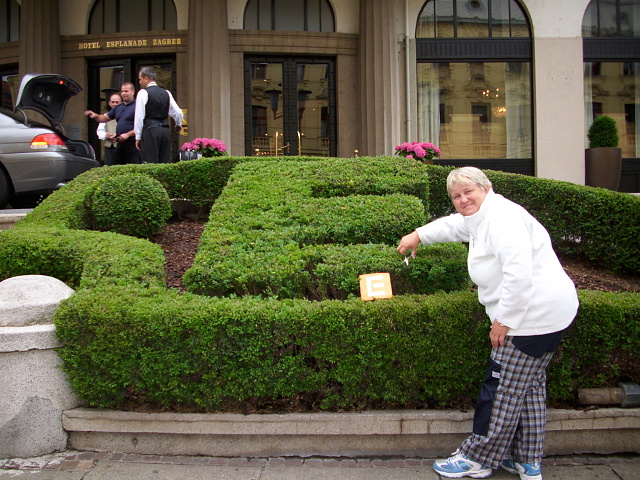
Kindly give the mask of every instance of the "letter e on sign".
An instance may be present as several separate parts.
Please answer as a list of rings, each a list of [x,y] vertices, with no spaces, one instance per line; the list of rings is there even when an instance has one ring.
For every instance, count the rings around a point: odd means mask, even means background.
[[[389,273],[370,273],[372,274],[359,275],[361,299],[367,301],[376,299],[391,298],[393,297],[390,275]]]

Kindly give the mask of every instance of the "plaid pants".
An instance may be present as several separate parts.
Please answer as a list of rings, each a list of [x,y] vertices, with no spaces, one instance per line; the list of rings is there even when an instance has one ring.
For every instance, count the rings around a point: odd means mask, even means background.
[[[494,380],[497,387],[488,395],[481,395],[474,421],[474,433],[463,442],[459,450],[469,458],[494,468],[498,468],[504,458],[511,456],[514,460],[523,463],[539,462],[542,457],[546,418],[546,370],[554,352],[545,352],[541,358],[530,357],[515,347],[508,336],[503,347],[492,350],[491,358],[493,367],[489,369],[482,390]],[[478,417],[486,414],[486,434],[478,435],[476,425],[483,423]]]

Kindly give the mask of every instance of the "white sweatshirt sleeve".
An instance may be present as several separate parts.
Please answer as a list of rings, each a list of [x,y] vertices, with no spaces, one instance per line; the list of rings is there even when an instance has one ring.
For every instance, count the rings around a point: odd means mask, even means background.
[[[449,242],[469,242],[469,234],[464,223],[463,216],[457,213],[436,220],[416,229],[417,232],[423,245],[428,245],[436,243]]]

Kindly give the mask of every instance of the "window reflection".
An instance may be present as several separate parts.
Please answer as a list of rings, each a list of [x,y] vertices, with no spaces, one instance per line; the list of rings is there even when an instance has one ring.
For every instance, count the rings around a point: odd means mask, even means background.
[[[89,19],[89,34],[124,32],[173,30],[177,30],[177,13],[173,0],[152,0],[133,2],[127,2],[123,0],[96,0],[92,8]]]
[[[424,6],[417,23],[416,38],[467,38],[508,37],[530,37],[528,22],[524,13],[516,0],[429,0]]]
[[[624,37],[635,38],[640,37],[640,3],[636,0],[627,1],[611,0],[592,0],[587,8],[583,19],[582,32],[582,37]]]
[[[585,62],[584,67],[585,97],[585,133],[597,115],[605,115],[613,118],[618,126],[619,142],[623,158],[633,158],[640,157],[640,132],[636,120],[640,115],[640,62]],[[585,136],[585,146],[587,141]]]
[[[530,64],[525,62],[471,62],[467,63],[419,63],[417,67],[418,85],[419,138],[438,144],[442,152],[441,159],[458,159],[475,158],[480,159],[531,158],[532,129],[531,102],[531,86]]]
[[[279,30],[302,31],[335,32],[335,22],[333,10],[328,0],[249,0],[246,5],[244,16],[244,29],[251,30]]]

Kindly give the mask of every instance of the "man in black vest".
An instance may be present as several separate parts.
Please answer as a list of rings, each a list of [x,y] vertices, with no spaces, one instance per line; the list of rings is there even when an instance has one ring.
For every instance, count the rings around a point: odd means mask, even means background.
[[[150,67],[141,67],[138,77],[141,89],[136,100],[135,118],[134,127],[136,142],[136,147],[140,152],[141,162],[146,163],[170,163],[170,136],[168,119],[169,115],[174,119],[176,126],[176,131],[180,132],[183,114],[169,91],[158,86],[156,82],[156,72]]]

